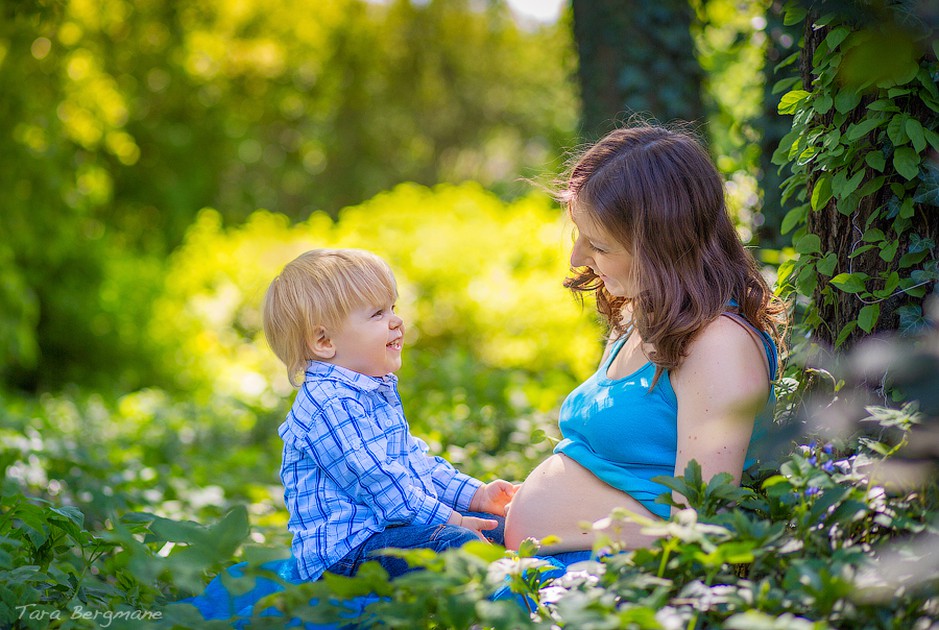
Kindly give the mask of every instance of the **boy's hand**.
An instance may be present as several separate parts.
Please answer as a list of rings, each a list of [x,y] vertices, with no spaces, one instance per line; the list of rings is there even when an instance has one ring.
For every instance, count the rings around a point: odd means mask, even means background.
[[[490,542],[481,532],[494,529],[498,526],[498,522],[494,520],[468,516],[464,516],[454,511],[448,520],[448,524],[460,526],[471,530],[475,532],[479,538],[485,542]]]
[[[484,512],[504,516],[506,512],[506,507],[512,499],[519,486],[504,480],[498,479],[482,486],[478,489],[471,500],[470,511],[479,512]]]

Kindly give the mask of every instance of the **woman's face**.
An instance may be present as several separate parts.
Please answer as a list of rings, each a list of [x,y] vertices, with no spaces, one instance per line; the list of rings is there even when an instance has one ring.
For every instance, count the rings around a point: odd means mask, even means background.
[[[583,210],[575,206],[571,213],[571,217],[576,227],[577,236],[571,254],[571,266],[576,267],[588,267],[599,277],[610,294],[617,297],[635,298],[638,293],[635,275],[635,258],[629,251]]]

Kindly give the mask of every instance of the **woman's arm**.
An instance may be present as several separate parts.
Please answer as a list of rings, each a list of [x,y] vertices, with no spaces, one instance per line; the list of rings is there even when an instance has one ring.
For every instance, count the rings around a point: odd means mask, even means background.
[[[753,333],[728,317],[719,317],[701,332],[691,345],[688,355],[678,369],[672,372],[671,380],[678,402],[676,476],[683,476],[687,463],[694,459],[700,464],[704,481],[721,472],[728,472],[739,483],[756,416],[766,403],[770,387],[765,352]]]

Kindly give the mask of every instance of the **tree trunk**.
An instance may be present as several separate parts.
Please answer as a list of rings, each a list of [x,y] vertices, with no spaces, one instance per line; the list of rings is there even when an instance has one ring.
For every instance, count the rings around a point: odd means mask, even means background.
[[[583,126],[581,135],[587,140],[594,140],[612,129],[616,122],[635,114],[650,116],[663,123],[676,120],[703,122],[705,113],[701,95],[702,71],[695,55],[695,48],[690,31],[694,14],[688,0],[658,0],[654,2],[635,0],[573,0],[574,32],[580,60],[578,75],[583,100]]]

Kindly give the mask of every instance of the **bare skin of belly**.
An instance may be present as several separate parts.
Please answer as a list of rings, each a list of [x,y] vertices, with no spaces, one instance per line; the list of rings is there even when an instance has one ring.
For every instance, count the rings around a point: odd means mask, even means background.
[[[610,516],[612,509],[619,507],[655,520],[660,520],[631,496],[606,484],[573,460],[561,454],[553,454],[532,471],[515,495],[509,506],[505,527],[505,541],[507,549],[516,549],[523,540],[530,537],[540,539],[552,535],[562,538],[558,544],[541,548],[542,552],[552,553],[591,549],[597,533],[579,526],[585,521],[591,523]],[[616,533],[610,531],[602,532],[629,548],[643,547],[652,542],[656,538],[640,533],[641,526],[632,522],[624,522]]]

